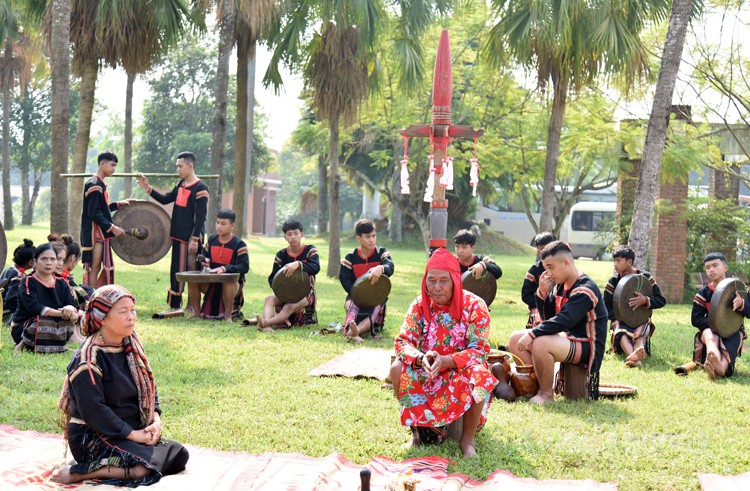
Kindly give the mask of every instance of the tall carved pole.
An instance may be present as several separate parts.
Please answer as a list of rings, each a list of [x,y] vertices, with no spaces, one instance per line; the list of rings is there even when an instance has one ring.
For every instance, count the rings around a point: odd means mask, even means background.
[[[445,187],[439,184],[440,177],[446,170],[443,162],[445,158],[448,144],[454,138],[467,138],[476,139],[484,134],[484,130],[476,130],[470,126],[464,125],[451,125],[452,109],[452,63],[448,30],[443,30],[440,39],[436,59],[433,81],[432,110],[432,123],[428,125],[412,125],[398,132],[407,137],[426,137],[431,138],[433,146],[433,154],[436,171],[434,177],[434,189],[430,209],[430,240],[429,244],[431,251],[441,247],[447,248],[448,201],[445,197]]]

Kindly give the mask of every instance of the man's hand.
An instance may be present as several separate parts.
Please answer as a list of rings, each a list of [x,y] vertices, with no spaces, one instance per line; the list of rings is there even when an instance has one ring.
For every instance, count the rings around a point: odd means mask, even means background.
[[[518,345],[518,349],[522,351],[530,351],[531,343],[532,345],[533,340],[532,336],[528,333],[525,333],[519,340],[517,344]]]
[[[198,242],[196,241],[191,240],[188,244],[188,252],[189,254],[193,254],[197,253],[198,249]]]
[[[546,297],[551,289],[552,289],[554,285],[554,281],[548,271],[544,271],[539,278],[539,286],[538,288],[541,296]]]
[[[291,277],[294,273],[296,271],[301,268],[301,264],[299,261],[295,261],[295,262],[287,264],[288,265],[284,266],[285,269],[285,273],[284,273],[286,277]]]
[[[735,297],[733,300],[733,310],[736,311],[741,311],[744,307],[744,299],[740,296],[739,292],[735,292]]]
[[[480,279],[486,270],[486,265],[482,262],[480,262],[471,267],[471,271],[472,269],[473,277],[476,279]]]
[[[125,233],[124,229],[121,228],[115,225],[112,226],[111,233],[116,237],[118,237],[124,235]]]
[[[137,178],[137,182],[138,184],[143,190],[148,191],[150,186],[149,187],[149,182],[147,176],[146,178],[143,174],[139,174]]]
[[[211,269],[210,270],[209,272],[213,274],[224,273],[225,271],[224,267],[222,266],[219,267]]]
[[[644,296],[639,292],[635,292],[635,296],[630,299],[628,305],[634,310],[640,307],[647,307],[649,303],[648,297]]]
[[[371,284],[375,284],[383,273],[384,269],[382,265],[379,265],[374,267],[369,270],[370,278],[370,282]]]

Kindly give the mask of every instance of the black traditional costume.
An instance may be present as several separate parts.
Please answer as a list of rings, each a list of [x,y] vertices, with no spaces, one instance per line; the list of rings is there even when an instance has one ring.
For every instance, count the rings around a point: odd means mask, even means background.
[[[362,257],[360,248],[355,249],[344,257],[341,263],[339,277],[340,282],[347,294],[345,305],[346,316],[344,325],[348,326],[351,321],[358,324],[369,317],[371,324],[371,335],[375,336],[377,332],[381,331],[385,320],[387,299],[381,304],[373,308],[361,309],[351,300],[351,290],[356,280],[365,274],[373,267],[382,266],[384,275],[391,277],[394,271],[394,265],[389,251],[385,248],[376,246],[367,258]]]
[[[301,311],[290,316],[288,320],[291,325],[317,324],[315,288],[315,276],[320,270],[320,263],[317,248],[312,245],[305,245],[300,253],[296,255],[291,254],[288,247],[277,252],[274,261],[272,271],[268,278],[269,285],[272,285],[273,279],[277,272],[286,265],[296,261],[301,263],[302,270],[310,275],[311,290],[307,298],[309,305]],[[275,312],[277,313],[281,310],[282,306],[275,306]]]
[[[529,316],[526,327],[530,329],[536,325],[541,320],[537,306],[536,298],[536,294],[539,284],[539,279],[541,275],[545,270],[542,261],[538,261],[530,267],[525,276],[521,291],[521,295],[522,301],[529,307]]]
[[[24,273],[23,268],[19,268],[15,263],[13,265],[5,269],[0,276],[0,285],[4,280],[8,280],[3,287],[2,293],[3,305],[3,322],[10,322],[10,318],[17,308],[18,300],[18,288],[20,280]]]
[[[243,287],[245,283],[245,275],[249,270],[249,260],[247,244],[234,234],[227,243],[222,243],[219,238],[218,233],[210,237],[204,249],[204,254],[210,261],[210,269],[223,267],[225,273],[239,273],[239,289],[234,299],[231,316],[234,321],[242,317],[241,310],[244,304]],[[206,291],[201,311],[202,317],[210,319],[224,319],[224,307],[222,303],[222,283],[211,283]]]
[[[114,236],[112,232],[113,227],[111,211],[118,210],[119,203],[110,203],[106,183],[95,174],[85,183],[81,222],[81,237],[82,259],[84,270],[84,283],[91,284],[99,284],[99,278],[87,278],[90,272],[94,245],[98,243],[102,244],[102,262],[100,278],[104,281],[100,284],[114,284],[115,280],[114,276],[115,272],[110,240]]]
[[[564,363],[570,363],[587,367],[589,375],[587,388],[590,398],[598,399],[598,376],[606,345],[607,323],[607,310],[602,300],[602,296],[597,284],[585,274],[581,274],[568,290],[564,285],[555,285],[546,298],[541,298],[537,290],[535,297],[543,321],[528,332],[534,338],[545,335],[556,335],[563,332],[571,343],[571,349]],[[558,371],[557,391],[561,393],[563,384],[562,371]]]
[[[711,306],[711,300],[715,287],[710,283],[698,291],[695,296],[693,302],[691,319],[692,325],[699,330],[694,339],[694,344],[693,361],[701,366],[705,363],[707,354],[706,347],[701,337],[702,331],[709,328],[708,316]],[[726,338],[720,337],[719,347],[722,357],[729,361],[729,366],[725,374],[726,378],[732,376],[734,372],[736,358],[741,355],[743,347],[743,343],[747,336],[743,325],[738,332]],[[744,317],[750,318],[750,298],[745,295],[741,312]]]
[[[180,308],[182,303],[182,295],[184,288],[184,283],[178,281],[176,277],[177,273],[194,269],[194,265],[188,263],[188,242],[199,244],[203,242],[209,194],[208,187],[200,179],[188,186],[183,179],[170,192],[163,194],[150,187],[148,193],[153,199],[163,205],[175,202],[172,212],[170,237],[172,241],[172,258],[170,270],[170,287],[167,300],[171,308]]]
[[[63,410],[65,435],[71,452],[77,463],[70,468],[71,473],[87,474],[108,466],[130,469],[140,464],[151,472],[145,476],[134,480],[108,479],[100,482],[108,484],[132,487],[157,483],[162,476],[181,472],[185,467],[189,456],[187,450],[179,443],[161,438],[154,446],[126,439],[132,431],[143,429],[153,423],[155,413],[161,414],[156,387],[150,365],[135,331],[123,340],[122,345],[106,345],[95,340],[103,319],[120,298],[128,297],[135,301],[134,297],[122,287],[112,285],[97,290],[89,302],[84,320],[84,333],[88,336],[76,352],[68,366],[59,407]]]
[[[625,324],[617,319],[615,315],[614,304],[614,293],[622,277],[618,272],[610,278],[603,294],[603,298],[608,313],[608,317],[611,322],[611,347],[614,352],[618,354],[624,354],[620,344],[623,335],[629,337],[633,341],[645,336],[646,340],[644,347],[647,355],[651,355],[650,344],[650,338],[655,330],[655,326],[650,320],[640,326],[632,327]],[[641,274],[649,279],[652,289],[652,295],[648,298],[648,303],[644,308],[658,309],[666,305],[666,300],[653,276],[648,272],[635,270],[635,274]]]
[[[485,267],[485,269],[493,275],[495,279],[499,279],[502,275],[502,270],[499,265],[493,261],[490,257],[478,254],[473,254],[472,259],[470,264],[466,265],[459,259],[459,263],[461,274],[462,274],[469,270],[470,268],[479,263],[482,262]]]
[[[37,353],[61,353],[65,351],[67,343],[74,332],[75,327],[72,322],[55,317],[48,317],[47,313],[51,310],[60,309],[66,306],[77,306],[71,290],[65,279],[55,276],[54,283],[50,286],[44,285],[32,274],[22,277],[19,287],[18,306],[13,315],[11,325],[11,332],[14,342],[20,343]]]

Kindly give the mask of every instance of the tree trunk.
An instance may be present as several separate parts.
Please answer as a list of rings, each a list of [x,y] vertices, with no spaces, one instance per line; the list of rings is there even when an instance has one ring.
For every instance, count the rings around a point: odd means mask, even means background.
[[[5,230],[13,230],[13,224],[12,199],[10,187],[10,118],[11,100],[13,81],[13,72],[10,68],[13,60],[13,54],[11,41],[8,36],[5,43],[4,58],[5,69],[4,72],[4,80],[2,80],[2,112],[3,116],[2,131],[2,179],[3,201],[4,212],[3,217],[3,222]]]
[[[125,117],[124,140],[124,173],[132,173],[133,124],[132,116],[133,98],[133,88],[137,73],[127,72],[127,79]],[[126,177],[124,180],[123,194],[125,199],[131,198],[132,192],[132,178]]]
[[[330,167],[330,182],[329,231],[329,249],[327,271],[327,276],[331,278],[338,277],[340,262],[340,230],[341,226],[340,215],[340,206],[339,185],[340,181],[339,172],[339,120],[335,117],[330,123],[329,147]]]
[[[235,0],[224,0],[222,4],[222,14],[220,26],[219,49],[219,55],[216,81],[215,106],[213,118],[212,144],[211,151],[211,170],[213,174],[219,174],[219,179],[211,180],[209,185],[210,193],[207,222],[207,230],[209,234],[215,233],[215,218],[221,206],[223,182],[223,173],[226,139],[226,120],[228,100],[229,70],[229,62],[235,38]]]
[[[33,224],[33,219],[35,206],[39,193],[40,188],[42,183],[42,179],[44,174],[43,172],[36,169],[34,169],[34,185],[33,190],[31,194],[29,205],[29,220],[30,224]]]
[[[69,105],[70,38],[70,24],[71,0],[51,0],[51,24],[50,57],[52,94],[51,103],[51,132],[52,136],[51,163],[50,232],[61,233],[67,231],[68,192],[66,180],[57,176],[68,171]]]
[[[392,242],[399,243],[403,241],[403,211],[397,206],[391,203],[392,208],[389,226],[389,237]]]
[[[549,231],[553,229],[555,222],[554,212],[556,172],[559,158],[561,133],[566,105],[567,93],[569,81],[567,77],[557,77],[553,78],[553,88],[554,92],[552,108],[548,130],[543,188],[541,213],[539,227],[539,231]]]
[[[321,154],[318,157],[318,192],[317,215],[317,229],[318,233],[325,233],[328,229],[328,163],[326,160],[325,155]]]
[[[96,82],[98,71],[97,59],[91,59],[86,61],[82,69],[78,126],[75,138],[73,158],[71,169],[73,173],[81,173],[85,172],[90,139],[90,133],[95,95]],[[83,192],[84,180],[80,178],[70,179],[70,192],[68,216],[68,228],[67,232],[75,238],[80,237],[80,220],[83,201]]]
[[[629,239],[629,244],[636,253],[636,266],[641,269],[646,268],[650,229],[653,217],[654,204],[657,198],[660,170],[672,103],[672,99],[690,16],[692,0],[673,0],[671,15],[664,46],[644,148],[642,161],[636,193],[634,208]]]
[[[23,131],[22,144],[18,165],[21,172],[21,223],[24,225],[32,225],[32,208],[29,185],[30,170],[32,165],[30,148],[31,144],[31,121],[30,111],[23,109],[21,114]],[[28,95],[26,90],[21,96],[22,101],[27,101]],[[26,108],[30,106],[25,103],[21,106]]]
[[[252,232],[250,217],[246,216],[247,204],[251,189],[251,179],[253,138],[255,69],[256,61],[255,55],[256,45],[247,35],[238,33],[237,48],[238,65],[237,70],[236,125],[235,144],[235,168],[234,181],[233,208],[237,216],[236,234],[240,236],[244,234],[249,236]]]

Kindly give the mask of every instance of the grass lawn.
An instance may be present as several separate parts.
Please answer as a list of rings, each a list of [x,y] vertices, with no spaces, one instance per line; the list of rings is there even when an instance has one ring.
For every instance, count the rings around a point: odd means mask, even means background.
[[[308,377],[307,371],[353,347],[340,336],[310,336],[315,326],[268,334],[217,322],[177,319],[151,321],[150,314],[165,307],[169,265],[167,259],[146,267],[130,266],[117,258],[117,280],[136,295],[141,316],[137,327],[154,369],[164,412],[165,435],[178,441],[222,450],[300,452],[317,457],[339,451],[352,461],[365,463],[375,454],[400,459],[430,455],[444,456],[456,461],[450,470],[483,479],[496,469],[506,469],[523,477],[585,479],[617,482],[620,490],[673,490],[698,489],[697,472],[735,474],[750,471],[750,376],[747,358],[739,358],[736,377],[713,383],[701,372],[682,378],[672,374],[671,367],[689,361],[695,329],[690,326],[690,305],[671,305],[655,313],[654,355],[641,370],[627,369],[619,358],[607,353],[602,368],[601,381],[636,385],[640,389],[637,398],[591,402],[563,400],[544,409],[523,403],[493,402],[488,423],[478,437],[479,459],[462,461],[457,444],[450,442],[440,447],[405,448],[411,433],[399,423],[397,401],[375,380]],[[56,405],[69,356],[12,355],[12,342],[7,326],[0,336],[0,423],[39,431],[60,432],[55,423]],[[507,341],[510,332],[525,325],[527,311],[520,299],[521,282],[534,257],[501,255],[480,248],[480,252],[491,254],[504,269],[492,313],[492,345]],[[367,346],[390,348],[408,306],[417,294],[426,258],[421,250],[409,250],[384,244],[392,250],[396,269],[383,341],[368,341]],[[282,238],[249,238],[251,272],[245,290],[245,315],[255,315],[269,289],[266,280],[275,252],[286,244]],[[321,327],[342,319],[344,294],[338,282],[318,275],[318,314]],[[47,226],[19,227],[8,233],[9,255],[24,236],[42,242]],[[578,266],[603,286],[611,273],[611,263],[580,261]],[[319,245],[324,272],[328,250],[323,240],[313,238],[307,242]],[[354,247],[353,239],[341,245],[344,252]]]

